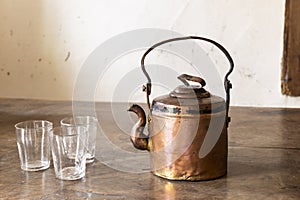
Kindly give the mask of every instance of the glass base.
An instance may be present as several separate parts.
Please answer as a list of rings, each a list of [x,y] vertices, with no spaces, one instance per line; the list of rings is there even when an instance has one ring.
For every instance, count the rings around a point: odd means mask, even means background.
[[[94,161],[94,157],[88,158],[87,156],[86,161],[86,163],[93,163]]]
[[[50,162],[48,161],[31,161],[33,162],[28,162],[23,165],[21,165],[21,169],[25,171],[38,171],[48,169],[50,166]]]
[[[95,156],[91,153],[89,152],[87,152],[86,159],[86,163],[93,163],[94,161]]]
[[[83,178],[85,175],[85,170],[83,170],[79,171],[78,168],[72,167],[67,167],[65,168],[64,168],[60,171],[59,172],[56,177],[59,179],[64,180],[77,180]]]

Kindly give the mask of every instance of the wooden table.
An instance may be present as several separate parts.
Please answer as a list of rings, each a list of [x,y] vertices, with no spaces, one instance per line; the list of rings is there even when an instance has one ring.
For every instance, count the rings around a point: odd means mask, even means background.
[[[76,181],[62,181],[55,178],[52,164],[48,170],[37,172],[25,172],[20,169],[19,159],[16,145],[14,125],[18,122],[30,119],[46,119],[52,121],[57,126],[62,118],[72,114],[72,102],[43,101],[31,100],[0,99],[0,199],[198,199],[202,198],[213,199],[300,199],[300,109],[262,108],[232,107],[230,113],[232,120],[229,130],[229,147],[228,170],[227,176],[215,180],[200,182],[188,182],[170,181],[159,178],[151,174],[146,167],[144,173],[131,173],[125,171],[127,166],[129,171],[145,164],[143,159],[139,160],[139,156],[121,159],[112,153],[112,158],[102,161],[101,154],[109,154],[109,147],[105,153],[106,146],[102,147],[103,153],[97,148],[97,159],[95,163],[87,166],[87,173],[84,179]],[[109,140],[115,145],[127,151],[138,152],[133,148],[125,131],[131,127],[134,120],[124,121],[121,128],[117,123],[123,123],[115,119],[121,116],[126,112],[127,104],[121,104],[97,103],[95,108],[100,120],[100,124]],[[111,110],[115,111],[114,115]]]

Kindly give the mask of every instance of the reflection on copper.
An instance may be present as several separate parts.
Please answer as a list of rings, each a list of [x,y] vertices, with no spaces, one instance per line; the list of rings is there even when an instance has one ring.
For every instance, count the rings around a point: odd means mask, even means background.
[[[165,198],[163,199],[168,200],[174,200],[176,196],[176,191],[175,191],[173,183],[169,182],[167,182],[164,186],[165,196],[164,194]]]

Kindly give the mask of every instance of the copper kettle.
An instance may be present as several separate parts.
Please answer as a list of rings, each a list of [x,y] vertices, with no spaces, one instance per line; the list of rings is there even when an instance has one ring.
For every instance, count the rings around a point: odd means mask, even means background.
[[[150,154],[151,172],[156,175],[171,180],[188,180],[192,181],[213,179],[225,175],[227,171],[228,141],[227,130],[230,119],[228,115],[230,98],[230,90],[232,86],[228,77],[233,70],[234,64],[230,55],[226,49],[218,43],[210,39],[196,36],[174,38],[157,43],[148,49],[144,54],[141,60],[141,66],[144,73],[148,80],[147,84],[142,88],[146,93],[147,103],[149,110],[148,119],[142,108],[135,104],[130,107],[128,111],[136,113],[139,119],[132,129],[131,140],[135,148],[142,150],[148,150]],[[203,88],[206,84],[205,80],[199,77],[183,74],[177,78],[184,83],[169,94],[155,98],[150,106],[149,97],[151,90],[151,80],[149,74],[146,72],[144,62],[146,55],[155,48],[166,43],[181,40],[189,40],[191,39],[203,40],[214,45],[223,52],[229,61],[230,67],[224,79],[224,84],[226,95],[226,100],[210,93]],[[200,86],[191,86],[188,81],[198,82]],[[146,126],[149,133],[143,133]],[[215,122],[212,126],[213,121]]]

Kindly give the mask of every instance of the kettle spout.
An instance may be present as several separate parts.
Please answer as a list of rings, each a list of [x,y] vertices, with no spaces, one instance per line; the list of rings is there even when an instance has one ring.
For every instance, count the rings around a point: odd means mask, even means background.
[[[133,112],[138,116],[138,121],[133,127],[131,131],[131,141],[133,144],[135,148],[142,150],[149,150],[148,145],[148,135],[147,137],[144,133],[143,134],[146,123],[146,116],[144,110],[139,106],[135,104],[133,104],[128,110],[128,111]]]

